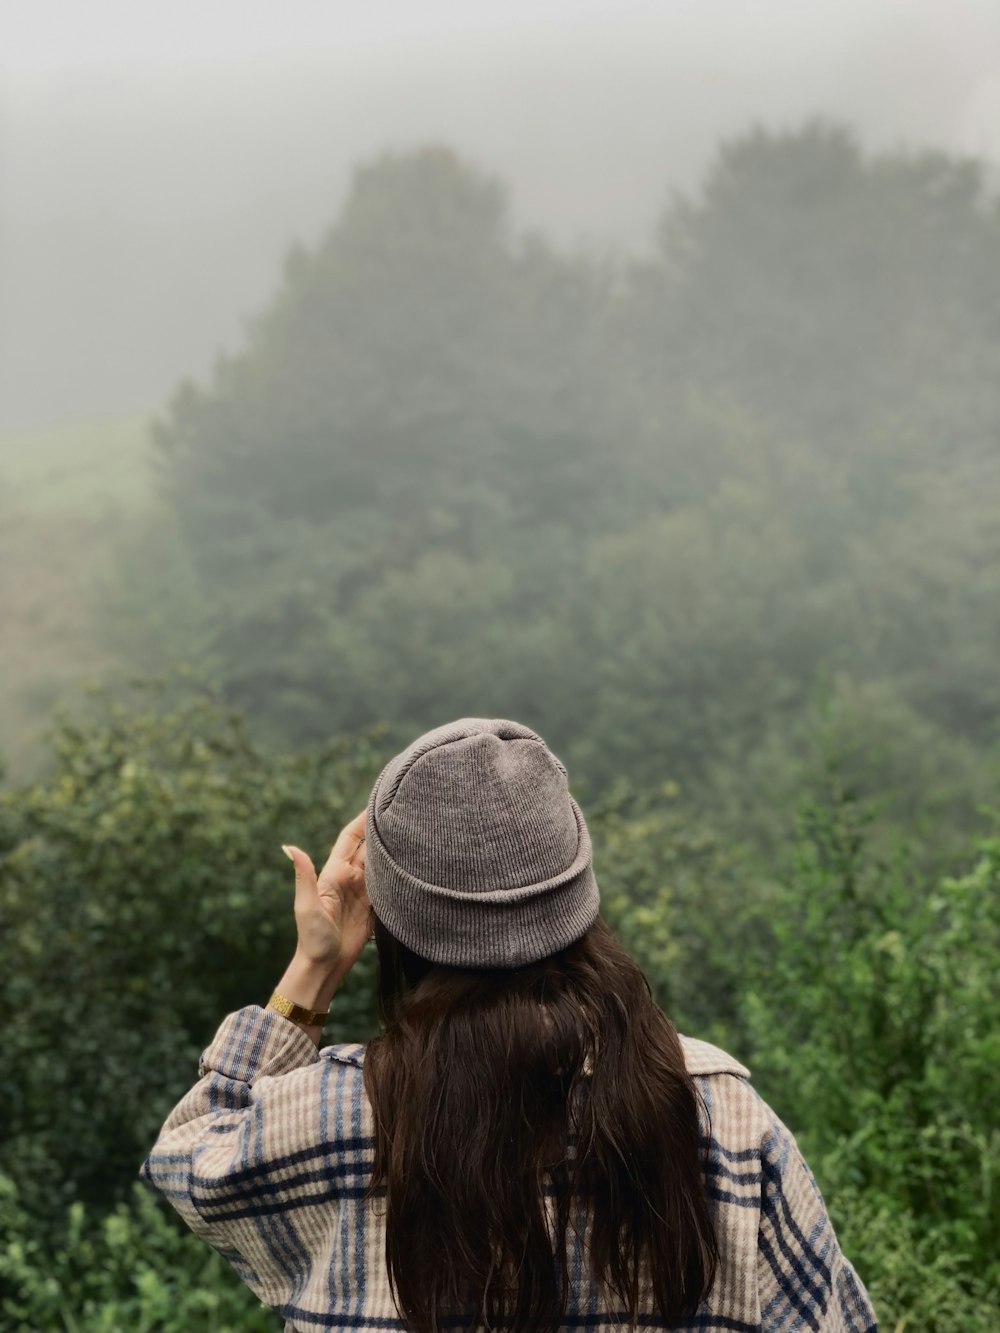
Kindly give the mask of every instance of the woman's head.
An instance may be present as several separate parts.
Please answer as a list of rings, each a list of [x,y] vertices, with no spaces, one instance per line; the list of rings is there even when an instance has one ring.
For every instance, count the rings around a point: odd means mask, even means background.
[[[701,1171],[697,1098],[676,1032],[652,999],[644,976],[599,915],[589,836],[582,814],[568,792],[565,769],[534,732],[508,720],[464,719],[426,734],[383,769],[368,805],[366,881],[376,920],[384,1033],[369,1045],[364,1079],[375,1117],[375,1166],[369,1191],[386,1188],[387,1265],[400,1310],[416,1329],[436,1329],[457,1318],[520,1330],[557,1329],[571,1300],[566,1230],[586,1216],[589,1272],[623,1313],[634,1319],[649,1302],[671,1322],[694,1308],[712,1280],[718,1255]]]
[[[515,968],[553,953],[579,938],[597,917],[599,893],[592,865],[590,836],[581,809],[569,793],[566,768],[534,730],[506,719],[463,718],[426,732],[386,765],[371,791],[366,817],[366,886],[376,916],[398,940],[423,957],[452,966]]]

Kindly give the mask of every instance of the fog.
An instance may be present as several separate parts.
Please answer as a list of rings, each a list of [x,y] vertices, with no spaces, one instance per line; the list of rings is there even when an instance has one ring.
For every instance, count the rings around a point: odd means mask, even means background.
[[[383,147],[445,141],[508,183],[515,222],[591,249],[643,246],[671,190],[695,184],[721,139],[758,122],[785,126],[817,113],[854,125],[867,144],[930,143],[996,160],[1000,157],[1000,11],[994,3],[847,3],[465,4],[175,4],[154,8],[92,0],[86,3],[3,5],[0,47],[0,265],[0,429],[9,431],[155,409],[183,375],[203,376],[220,348],[238,346],[244,318],[266,300],[291,241],[313,242],[334,219],[355,166]]]
[[[0,985],[6,1098],[0,1118],[0,1303],[10,1328],[190,1332],[345,1326],[339,1311],[297,1306],[319,1291],[357,1294],[354,1245],[308,1272],[302,1246],[338,1230],[329,1208],[358,1190],[359,1153],[315,1139],[285,1160],[316,1161],[285,1245],[263,1246],[275,1175],[235,1122],[305,1072],[253,1018],[202,1088],[221,1124],[187,1100],[174,1128],[235,1129],[236,1208],[200,1173],[232,1155],[179,1137],[162,1180],[200,1180],[212,1212],[184,1196],[219,1254],[159,1211],[135,1173],[223,1015],[269,994],[296,940],[288,844],[322,862],[393,754],[454,719],[511,719],[545,738],[587,822],[602,915],[679,1031],[730,1050],[780,1120],[711,1111],[714,1124],[754,1125],[755,1148],[704,1154],[713,1217],[733,1199],[747,1250],[722,1248],[721,1274],[740,1274],[751,1305],[698,1327],[870,1327],[826,1230],[775,1206],[792,1167],[792,1197],[823,1198],[885,1328],[918,1333],[993,1333],[1000,1328],[1000,1177],[997,953],[1000,911],[1000,4],[930,0],[603,0],[0,2]],[[381,825],[407,797],[408,772],[372,809],[388,842],[425,856],[434,894],[468,894],[467,867],[545,843],[547,881],[511,872],[511,898],[580,922],[565,896],[586,848],[499,783],[512,761],[490,743],[490,818],[462,809],[475,790],[443,776],[423,826],[400,841]],[[656,1045],[658,1071],[682,1069],[632,970],[599,944],[618,974],[605,1007],[580,990],[602,1100]],[[504,990],[478,981],[460,1017],[465,1032],[480,1003],[506,1016],[534,1088],[501,1059],[503,1087],[535,1116],[583,1062],[566,1022],[528,1042]],[[325,1039],[365,1043],[380,1030],[372,949],[338,986]],[[488,1218],[474,1244],[500,1285],[581,1270],[494,1245]],[[406,1027],[434,1009],[433,1060],[462,1051],[438,1001],[424,1006],[407,963]],[[501,1173],[527,1190],[503,1215],[538,1218],[537,1155]],[[534,972],[561,1005],[592,966]],[[266,1249],[289,1254],[288,1286],[247,1277]],[[643,1188],[630,1220],[695,1215]],[[504,1128],[454,1143],[456,1162],[479,1161]],[[640,1143],[609,1137],[622,1163],[650,1160],[645,1111]],[[324,897],[342,943],[358,907]],[[671,1133],[686,1103],[694,1144],[694,1097],[664,1107]],[[314,1117],[295,1092],[294,1122],[310,1127],[344,1117]],[[632,1054],[620,1018],[643,1005]],[[799,1163],[774,1129],[803,1134]]]

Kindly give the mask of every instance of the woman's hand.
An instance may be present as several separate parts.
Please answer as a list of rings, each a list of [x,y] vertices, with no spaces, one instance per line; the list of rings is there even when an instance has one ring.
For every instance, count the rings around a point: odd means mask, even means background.
[[[353,965],[371,934],[370,906],[365,886],[365,850],[364,834],[366,811],[362,810],[341,831],[319,876],[308,854],[293,845],[283,848],[295,866],[295,916],[298,932],[297,956],[312,967],[322,969],[340,982]]]

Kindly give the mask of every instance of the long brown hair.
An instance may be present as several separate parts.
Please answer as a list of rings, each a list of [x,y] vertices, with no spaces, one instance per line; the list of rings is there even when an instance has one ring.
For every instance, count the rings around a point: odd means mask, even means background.
[[[472,970],[434,965],[412,953],[375,920],[383,1033],[368,1045],[363,1076],[375,1119],[375,1159],[368,1197],[386,1194],[386,1262],[396,1304],[403,1318],[420,1333],[433,1333],[456,1320],[523,1331],[556,1330],[566,1317],[571,1284],[566,1237],[572,1197],[585,1200],[591,1222],[589,1261],[592,1276],[635,1328],[646,1282],[662,1320],[671,1325],[692,1312],[712,1284],[719,1257],[699,1157],[698,1100],[674,1026],[654,1002],[642,972],[600,917],[582,938],[557,954],[515,970]],[[547,1216],[545,1194],[552,1199],[552,1220]]]

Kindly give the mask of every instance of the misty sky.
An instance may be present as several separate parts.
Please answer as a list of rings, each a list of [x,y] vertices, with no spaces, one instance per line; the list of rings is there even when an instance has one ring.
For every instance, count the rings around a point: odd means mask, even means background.
[[[641,246],[672,187],[694,185],[719,139],[757,122],[784,126],[816,113],[847,120],[871,146],[931,143],[1000,161],[1000,0],[711,0],[628,3],[624,0],[473,0],[346,3],[339,0],[204,0],[155,5],[125,0],[0,0],[0,430],[106,418],[157,407],[183,374],[204,375],[219,347],[237,344],[242,319],[268,297],[289,242],[314,240],[335,215],[353,164],[382,147],[446,140],[510,182],[514,217],[572,242]]]

